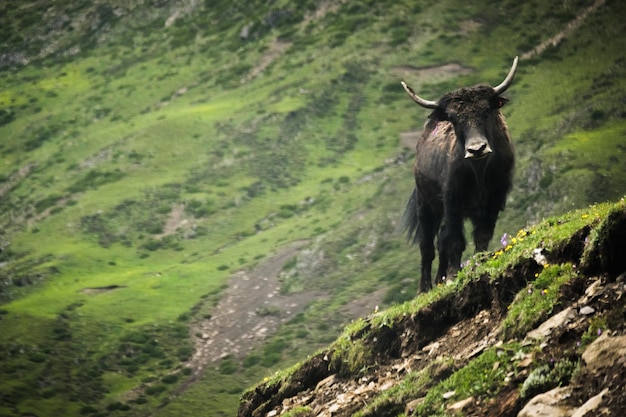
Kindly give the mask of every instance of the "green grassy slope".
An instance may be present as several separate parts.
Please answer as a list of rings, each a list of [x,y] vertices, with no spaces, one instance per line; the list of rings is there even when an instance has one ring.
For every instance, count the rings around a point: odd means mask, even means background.
[[[107,6],[57,1],[48,9],[37,3],[2,10],[2,52],[13,58],[0,71],[0,217],[1,275],[0,415],[145,414],[153,412],[186,377],[179,365],[193,353],[188,323],[210,313],[231,272],[250,267],[292,240],[314,237],[327,256],[311,280],[294,273],[284,285],[284,291],[321,290],[329,293],[250,355],[275,358],[245,367],[242,363],[227,379],[218,366],[156,415],[176,415],[182,407],[214,414],[233,412],[240,390],[283,364],[292,362],[327,342],[347,320],[340,307],[351,299],[386,287],[385,304],[403,301],[415,294],[416,254],[391,233],[412,183],[409,165],[410,153],[399,149],[399,132],[419,130],[427,114],[408,99],[398,85],[402,77],[427,97],[435,98],[453,87],[484,81],[496,84],[504,76],[512,58],[559,31],[591,2],[583,1],[551,7],[542,3],[472,4],[453,0],[415,5],[410,2],[377,2],[353,4],[302,2],[249,3],[225,1],[183,7],[182,3],[150,8],[126,1]],[[522,63],[505,112],[519,155],[515,188],[497,233],[512,232],[544,216],[625,194],[624,75],[623,4],[609,0],[562,44]],[[420,78],[418,72],[400,73],[404,66],[424,67],[456,62],[474,70],[467,75]],[[330,323],[298,338],[293,337],[303,326],[301,321]],[[115,285],[120,288],[98,294],[85,289]],[[243,41],[239,33],[248,24],[251,34]]]

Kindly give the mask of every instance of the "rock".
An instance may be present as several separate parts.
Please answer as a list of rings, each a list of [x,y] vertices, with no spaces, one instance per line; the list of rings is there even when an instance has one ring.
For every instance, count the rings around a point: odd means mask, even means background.
[[[473,350],[467,355],[467,359],[472,359],[476,357],[484,351],[489,345],[483,341],[480,345]]]
[[[445,400],[452,398],[456,393],[455,391],[448,391],[442,395]]]
[[[585,306],[581,308],[579,312],[582,315],[590,315],[594,313],[595,311],[595,309],[589,306]]]
[[[541,248],[537,248],[533,250],[533,258],[537,264],[544,266],[548,264],[548,261],[546,257],[543,252],[544,250]]]
[[[606,367],[616,366],[621,363],[623,367],[626,356],[626,336],[610,337],[605,333],[597,339],[583,352],[582,357],[585,363],[585,372],[587,372]]]
[[[532,355],[528,354],[523,357],[523,358],[517,365],[518,368],[526,368],[533,364],[533,359]]]
[[[429,353],[429,355],[433,355],[439,348],[440,346],[439,342],[434,342],[422,348],[422,350]]]
[[[320,381],[316,386],[315,391],[319,391],[325,388],[331,387],[335,382],[336,376],[337,375],[333,374],[328,377]]]
[[[555,315],[551,317],[539,326],[538,328],[531,331],[527,333],[527,338],[534,339],[541,339],[546,337],[552,334],[553,330],[563,326],[570,322],[575,316],[575,312],[572,307],[568,307],[568,308]]]
[[[240,39],[243,40],[247,40],[250,35],[252,24],[248,23],[250,24],[246,24],[241,30],[239,34]]]
[[[561,404],[570,394],[570,387],[560,387],[538,395],[531,399],[518,414],[517,417],[569,417],[572,413],[572,409]]]
[[[339,411],[340,407],[337,403],[333,403],[328,409],[328,411],[331,415]]]
[[[585,289],[585,295],[590,298],[596,295],[598,292],[600,288],[601,284],[601,280],[597,279],[592,283]]]
[[[588,415],[600,416],[600,412],[596,412],[602,403],[603,397],[610,391],[606,388],[595,396],[591,398],[587,401],[578,409],[574,413],[571,417],[583,417],[589,414],[586,413],[592,413]]]
[[[426,397],[424,397],[411,401],[405,405],[405,413],[407,416],[411,416],[415,410],[420,404],[424,402],[425,398]]]
[[[379,387],[379,391],[385,391],[389,389],[395,385],[394,382],[395,381],[387,381]]]
[[[370,386],[362,385],[355,389],[354,394],[359,396],[370,392],[374,390],[374,387]]]
[[[448,411],[457,412],[463,411],[466,408],[474,403],[474,397],[469,397],[465,399],[448,406],[447,409]]]

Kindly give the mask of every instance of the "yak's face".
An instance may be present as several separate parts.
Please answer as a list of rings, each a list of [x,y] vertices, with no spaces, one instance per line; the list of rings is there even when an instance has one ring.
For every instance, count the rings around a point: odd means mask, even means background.
[[[498,145],[494,141],[506,139],[506,132],[499,132],[504,128],[501,118],[500,108],[505,105],[508,100],[495,92],[493,88],[487,85],[479,85],[468,88],[462,88],[445,95],[437,104],[435,111],[431,114],[431,118],[448,121],[453,124],[458,143],[464,150],[464,158],[468,160],[478,160],[488,157]]]

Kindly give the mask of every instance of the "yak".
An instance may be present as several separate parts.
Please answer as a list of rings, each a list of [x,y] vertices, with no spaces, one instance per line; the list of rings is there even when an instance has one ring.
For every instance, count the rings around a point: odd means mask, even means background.
[[[421,98],[403,80],[401,83],[408,95],[419,105],[432,111],[417,142],[414,166],[415,187],[407,203],[400,225],[412,243],[419,246],[421,254],[421,277],[418,292],[426,292],[432,288],[431,269],[435,254],[435,237],[439,256],[439,263],[435,281],[440,282],[453,279],[459,271],[462,254],[466,247],[464,232],[464,220],[469,219],[473,226],[473,238],[476,252],[486,251],[493,236],[495,225],[500,211],[504,209],[507,195],[511,189],[515,157],[514,149],[505,120],[500,110],[508,101],[502,94],[509,88],[515,75],[518,61],[516,57],[508,74],[502,83],[494,87],[484,84],[461,88],[446,94],[437,101],[431,101]]]

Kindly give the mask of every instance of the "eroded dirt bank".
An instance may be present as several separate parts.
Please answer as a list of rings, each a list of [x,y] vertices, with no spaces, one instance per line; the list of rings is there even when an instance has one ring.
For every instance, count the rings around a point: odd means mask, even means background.
[[[364,366],[356,372],[352,367],[351,358],[339,355],[332,347],[307,361],[288,378],[263,383],[245,394],[240,405],[238,416],[277,416],[288,412],[298,416],[351,416],[358,412],[365,416],[420,415],[416,411],[430,389],[489,350],[505,349],[512,340],[527,348],[513,360],[496,362],[493,368],[506,367],[507,374],[502,386],[492,387],[493,396],[479,395],[459,398],[455,392],[444,393],[447,414],[470,416],[582,416],[598,415],[621,416],[626,410],[626,398],[623,393],[626,386],[626,251],[626,209],[615,210],[598,228],[584,227],[545,253],[545,259],[531,258],[522,259],[498,277],[483,276],[467,284],[464,288],[388,325],[374,325],[374,316],[369,317],[363,329],[350,336],[351,343],[362,346]],[[518,294],[532,290],[533,281],[543,267],[542,263],[575,265],[576,275],[560,287],[557,300],[549,314],[537,319],[525,335],[508,335],[501,329],[510,305]],[[555,383],[534,386],[527,383],[533,373],[537,374],[538,364],[545,364],[548,373],[564,358],[578,366],[577,370]],[[398,394],[408,382],[421,387],[404,396]],[[581,343],[587,336],[596,340],[581,348]],[[429,379],[426,383],[415,380],[420,374]],[[595,243],[589,248],[591,237]]]

